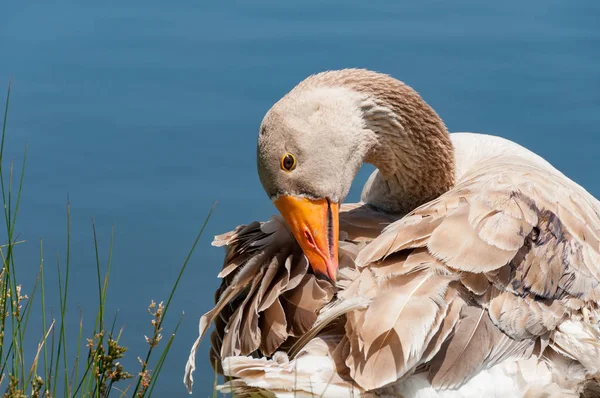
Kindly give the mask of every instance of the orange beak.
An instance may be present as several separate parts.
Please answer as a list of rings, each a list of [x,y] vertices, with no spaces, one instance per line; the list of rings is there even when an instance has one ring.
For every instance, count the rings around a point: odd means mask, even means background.
[[[315,274],[327,277],[330,281],[335,281],[338,267],[339,214],[338,204],[333,202],[326,198],[316,200],[292,196],[281,196],[273,202],[286,221],[297,241],[308,259]]]

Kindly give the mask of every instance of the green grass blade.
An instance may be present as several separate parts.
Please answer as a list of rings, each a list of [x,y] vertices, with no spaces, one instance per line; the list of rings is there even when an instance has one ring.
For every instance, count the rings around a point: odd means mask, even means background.
[[[25,385],[29,385],[34,375],[37,374],[37,370],[39,358],[40,353],[42,349],[46,344],[48,338],[50,334],[54,327],[54,322],[50,325],[50,329],[43,335],[43,337],[42,341],[38,344],[38,348],[34,359],[26,382]]]
[[[56,397],[56,391],[58,384],[58,379],[61,354],[63,340],[62,337],[65,326],[65,322],[62,316],[63,312],[62,309],[65,304],[63,302],[64,297],[63,292],[62,277],[60,269],[60,259],[57,254],[57,269],[59,289],[59,302],[61,318],[60,319],[60,325],[58,343],[57,350],[57,354],[55,359],[55,363],[53,371],[53,388],[52,393],[53,397]],[[54,331],[53,333],[53,343],[54,341]]]
[[[26,310],[26,318],[23,324],[23,328],[21,336],[21,342],[25,339],[27,325],[32,306],[29,301]],[[33,371],[37,370],[37,365],[38,357],[36,357],[36,363],[32,366],[27,379],[24,383],[26,387],[30,382],[33,375]],[[39,273],[38,277],[34,286],[34,288],[30,298],[30,300],[34,300],[35,292],[39,279]],[[44,346],[44,343],[40,348]]]
[[[52,397],[56,397],[56,383],[52,383],[53,374],[53,370],[52,364],[54,363],[54,359],[56,342],[56,334],[55,332],[56,328],[54,328],[51,335],[52,337],[51,343],[50,358],[49,362],[50,366],[48,366],[48,377],[46,381],[46,391],[52,391]],[[54,318],[51,310],[51,316],[54,322],[55,318]]]
[[[5,220],[7,223],[7,228],[9,225],[9,219],[8,210],[6,206],[7,202],[5,191],[5,187],[3,174],[3,160],[5,141],[9,107],[11,90],[12,82],[12,78],[9,82],[7,92],[5,103],[5,109],[3,121],[3,127],[1,140],[0,145],[0,182],[4,207],[5,216]]]
[[[35,283],[26,305],[24,308],[24,315],[22,318],[22,334],[21,339],[23,340],[26,334],[27,327],[29,319],[35,298],[36,293],[38,286],[40,282],[41,274],[42,273],[38,272]]]
[[[105,275],[104,281],[103,292],[103,301],[102,305],[105,309],[107,295],[108,285],[109,278],[111,270],[112,258],[114,243],[114,224],[111,228],[110,242],[109,249],[109,255],[107,265],[107,271]]]
[[[65,325],[67,303],[68,301],[69,281],[70,267],[70,254],[71,250],[70,246],[71,240],[71,218],[69,197],[67,195],[67,246],[65,270],[64,298],[62,301],[64,304],[61,309],[61,323]],[[68,397],[69,381],[69,373],[68,356],[66,340],[66,327],[61,327],[61,336],[63,348],[64,384],[64,388]]]
[[[168,299],[164,309],[163,315],[157,329],[161,329],[162,324],[165,318],[169,307],[175,292],[177,288],[182,276],[193,253],[201,237],[216,206],[216,202],[215,202],[208,213],[200,230],[188,253],[179,273],[175,283],[171,291]],[[152,352],[152,346],[148,351],[148,352],[144,361],[143,361],[141,373],[143,373],[147,368]],[[132,396],[136,396],[139,390],[142,380],[140,376],[137,382]]]
[[[42,322],[42,329],[44,333],[46,330],[46,315],[45,292],[44,265],[43,252],[43,241],[44,240],[40,239],[40,265],[41,287],[41,300]],[[48,361],[47,344],[44,344],[43,350],[44,362],[44,382],[48,384],[49,378],[49,368],[51,365]],[[48,390],[48,385],[44,388]]]
[[[173,332],[168,341],[159,359],[155,368],[154,372],[148,392],[148,397],[151,397],[154,388],[156,384],[165,361],[167,357],[171,347],[173,341],[176,334],[181,323],[183,318],[183,313],[175,327]]]
[[[14,235],[14,230],[19,209],[23,187],[24,178],[25,174],[25,169],[27,158],[27,154],[28,144],[26,143],[24,152],[23,157],[23,161],[21,169],[21,173],[19,183],[19,187],[17,193],[17,197],[13,216],[12,225],[11,235]]]
[[[0,255],[2,259],[2,275],[0,278],[0,287],[2,288],[1,293],[0,299],[2,302],[2,307],[0,310],[0,337],[1,335],[0,344],[0,361],[5,357],[4,350],[6,338],[5,340],[5,332],[7,317],[7,301],[9,298],[9,289],[8,287],[10,283],[8,277],[8,275],[5,271],[7,267],[6,262],[6,258],[3,251],[0,247]],[[0,375],[4,375],[4,364],[1,370]],[[9,354],[6,354],[7,359]]]
[[[69,387],[69,391],[71,391],[73,382],[77,382],[79,375],[80,360],[81,350],[81,345],[83,337],[83,311],[81,307],[79,307],[80,312],[80,316],[79,329],[77,343],[77,352],[73,367],[73,371],[74,375],[71,379],[71,384]]]
[[[101,272],[101,268],[99,254],[99,247],[97,238],[97,234],[95,225],[94,218],[92,218],[92,222],[93,236],[95,252],[97,275],[98,290],[99,298],[99,306],[97,326],[97,330],[99,331],[104,329],[104,325],[103,321],[104,317],[104,308],[103,306],[104,302],[102,284]]]
[[[11,341],[11,343],[7,352],[6,351],[6,355],[3,360],[2,365],[0,369],[0,375],[3,375],[5,371],[8,361],[11,357],[11,353],[13,349],[14,345],[14,342]]]

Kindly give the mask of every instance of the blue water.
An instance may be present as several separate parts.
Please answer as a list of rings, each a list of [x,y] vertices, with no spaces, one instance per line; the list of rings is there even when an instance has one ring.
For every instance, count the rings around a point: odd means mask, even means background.
[[[8,129],[8,156],[20,163],[24,146],[28,141],[28,161],[17,232],[27,241],[16,253],[25,291],[31,288],[39,265],[39,239],[43,239],[49,298],[57,314],[54,270],[57,252],[63,263],[66,250],[66,197],[70,196],[72,219],[70,326],[77,329],[80,304],[86,323],[92,323],[97,299],[91,217],[95,217],[103,263],[107,260],[111,225],[116,226],[108,314],[119,311],[117,324],[125,323],[122,342],[132,350],[127,366],[136,370],[136,357],[146,351],[143,335],[150,333],[150,318],[145,311],[150,299],[165,301],[180,265],[214,200],[219,203],[174,299],[164,333],[168,336],[181,311],[186,313],[156,391],[156,396],[186,396],[181,380],[189,348],[197,334],[197,320],[211,305],[223,252],[210,246],[212,236],[253,220],[267,219],[275,210],[262,191],[255,169],[255,142],[259,123],[271,105],[308,74],[328,69],[362,66],[394,75],[417,89],[445,120],[451,131],[478,131],[508,137],[536,151],[595,195],[600,196],[598,161],[600,109],[600,1],[543,0],[491,2],[473,1],[335,1],[325,4],[315,1],[192,2],[118,1],[84,4],[80,1],[36,1],[3,3],[0,9],[0,83],[4,86],[13,75],[13,92]],[[199,351],[195,396],[210,395],[212,378],[205,342]],[[356,200],[369,170],[362,171],[348,200]],[[32,314],[32,328],[40,329],[40,312]]]

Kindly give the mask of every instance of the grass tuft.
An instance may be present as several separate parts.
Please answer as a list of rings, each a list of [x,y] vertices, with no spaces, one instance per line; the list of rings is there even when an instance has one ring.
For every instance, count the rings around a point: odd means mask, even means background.
[[[38,275],[29,295],[24,294],[16,272],[14,247],[25,242],[15,237],[15,228],[24,181],[27,150],[26,145],[18,183],[12,184],[16,181],[13,162],[5,169],[4,154],[12,81],[8,84],[0,144],[0,192],[5,220],[6,242],[0,242],[0,257],[2,261],[0,269],[0,389],[3,393],[2,397],[20,398],[85,397],[151,397],[183,317],[183,313],[173,328],[166,343],[162,342],[165,319],[182,276],[214,209],[213,204],[176,278],[166,303],[151,301],[148,308],[152,328],[149,336],[144,336],[148,346],[147,351],[137,357],[140,364],[140,369],[125,370],[121,361],[130,352],[119,343],[124,329],[117,329],[117,314],[107,327],[105,310],[111,268],[114,239],[114,226],[111,231],[108,261],[105,268],[101,262],[95,223],[92,218],[92,234],[94,242],[96,265],[96,285],[89,288],[98,290],[98,303],[92,336],[84,336],[83,311],[81,307],[75,349],[71,346],[74,342],[67,339],[68,332],[66,320],[67,310],[72,306],[69,300],[71,236],[71,219],[69,198],[66,206],[67,240],[64,266],[57,255],[56,272],[58,277],[59,311],[56,319],[46,304],[46,272],[43,250],[43,240],[39,244],[40,257]],[[26,347],[27,325],[32,312],[42,313],[42,329],[34,332],[38,346]],[[69,352],[77,352],[74,358],[69,357]],[[39,289],[39,301],[34,299]]]

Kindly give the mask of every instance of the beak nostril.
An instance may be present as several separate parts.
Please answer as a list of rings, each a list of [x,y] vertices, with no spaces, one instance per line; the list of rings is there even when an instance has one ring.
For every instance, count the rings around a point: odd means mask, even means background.
[[[338,215],[339,211],[338,204],[326,197],[316,199],[287,195],[283,195],[274,199],[274,203],[285,220],[290,232],[302,250],[315,274],[326,276],[331,280],[335,280],[338,265],[339,223]]]
[[[308,230],[305,230],[304,233],[305,237],[307,242],[311,247],[316,248],[316,246],[312,236]]]

